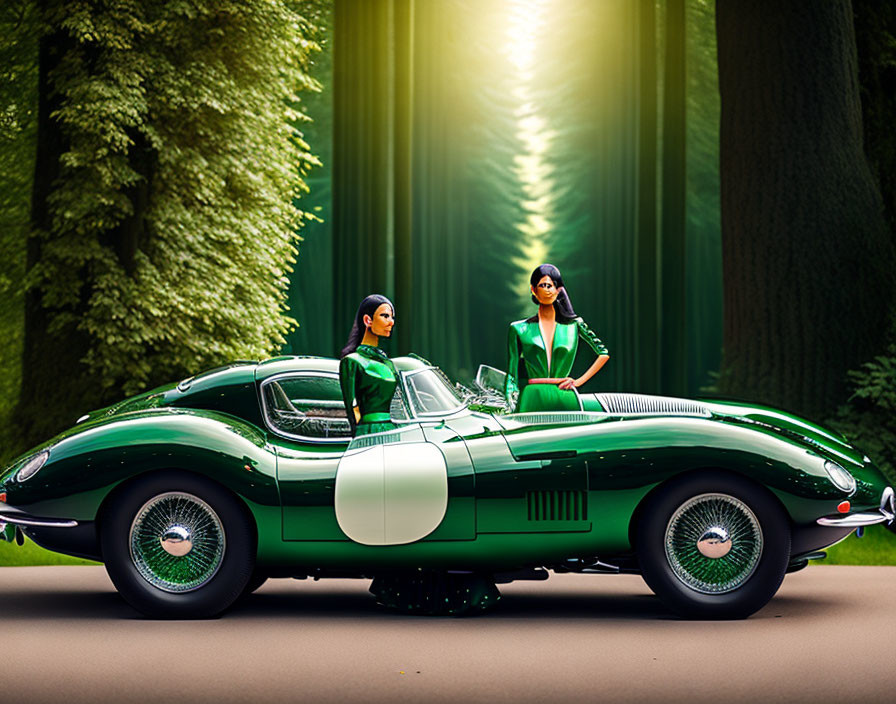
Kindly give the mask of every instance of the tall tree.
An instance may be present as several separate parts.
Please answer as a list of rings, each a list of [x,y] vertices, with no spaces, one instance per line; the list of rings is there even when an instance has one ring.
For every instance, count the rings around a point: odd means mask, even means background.
[[[684,0],[667,0],[665,18],[666,24],[663,93],[662,208],[661,267],[661,387],[666,394],[683,395],[686,391],[687,382],[685,289],[686,225],[685,199],[686,191],[686,63],[686,17]]]
[[[721,240],[719,204],[719,103],[714,4],[711,0],[697,0],[686,5],[687,23],[687,111],[686,120],[687,174],[686,213],[687,217],[686,252],[687,361],[690,393],[696,393],[711,382],[710,375],[718,373],[722,346],[722,308]]]
[[[25,266],[25,241],[29,226],[30,195],[34,166],[37,84],[37,14],[32,0],[10,0],[0,5],[0,260],[3,264],[0,270],[0,343],[0,462],[11,453],[15,452],[11,413],[18,397],[21,376],[24,299],[22,284]]]
[[[232,359],[265,356],[280,346],[291,322],[282,312],[287,273],[294,258],[295,223],[302,215],[290,203],[303,187],[301,174],[314,160],[292,124],[295,92],[309,85],[305,70],[311,45],[303,39],[305,22],[289,3],[257,0],[197,0],[193,2],[136,0],[85,3],[72,0],[39,0],[44,32],[39,45],[37,153],[32,201],[32,231],[28,243],[23,379],[18,414],[26,443],[48,436],[88,408],[172,377]]]
[[[872,170],[877,178],[883,199],[886,215],[892,233],[896,234],[896,133],[893,129],[893,122],[896,115],[896,5],[878,0],[853,0],[861,95],[865,152]]]
[[[756,398],[813,416],[824,415],[846,398],[845,375],[883,347],[894,290],[894,253],[884,220],[882,201],[862,149],[862,122],[851,2],[844,0],[826,2],[760,0],[750,3],[716,2],[716,11],[721,112],[720,149],[724,290],[724,352],[720,388],[726,394]]]
[[[442,0],[433,3],[408,0],[336,0],[334,11],[333,279],[336,339],[341,343],[360,298],[374,290],[395,296],[398,323],[388,351],[403,354],[410,350],[427,357],[453,375],[469,378],[480,360],[504,366],[507,323],[519,315],[519,306],[509,300],[512,259],[518,251],[515,224],[519,219],[521,198],[512,168],[520,143],[515,133],[506,58],[496,40],[508,6],[496,0]]]
[[[331,356],[337,348],[336,338],[346,333],[341,325],[337,335],[333,327],[333,297],[329,293],[333,268],[332,219],[332,194],[333,80],[333,0],[302,0],[301,13],[310,23],[308,39],[320,46],[308,68],[308,75],[316,84],[313,89],[299,93],[299,111],[302,116],[298,126],[304,141],[313,146],[315,155],[321,163],[310,171],[304,179],[308,189],[297,204],[308,217],[301,227],[297,261],[290,278],[288,297],[289,313],[299,324],[287,334],[287,342],[282,352],[286,354],[316,355]]]
[[[657,295],[657,61],[656,0],[641,0],[638,4],[638,88],[639,92],[637,236],[635,254],[635,278],[638,283],[635,292],[635,315],[633,320],[638,342],[639,355],[633,391],[656,392],[659,388],[659,357],[649,351],[659,349],[658,340],[659,333]]]
[[[656,194],[656,56],[655,13],[641,4],[623,0],[596,3],[587,0],[544,3],[550,8],[544,51],[536,69],[541,89],[537,95],[551,144],[546,159],[552,168],[550,232],[546,240],[552,262],[560,268],[576,310],[609,347],[612,362],[586,385],[585,392],[614,389],[656,391],[657,347],[656,342],[657,310],[656,210],[640,202],[644,197],[654,201]],[[581,373],[594,359],[580,353],[573,374]],[[640,312],[653,311],[641,319]]]
[[[455,72],[453,83],[455,97],[465,83],[468,98],[464,157],[461,165],[454,161],[466,186],[464,212],[468,222],[462,224],[470,234],[465,237],[468,279],[465,299],[469,304],[470,372],[474,372],[477,364],[484,363],[503,369],[507,360],[507,331],[510,322],[527,315],[528,302],[518,284],[520,271],[519,262],[523,252],[519,226],[525,219],[524,203],[526,199],[516,167],[524,146],[519,134],[520,107],[519,76],[509,51],[512,45],[508,40],[509,5],[501,0],[465,0],[455,3],[458,16],[463,18],[453,42],[458,51],[464,46],[463,61]]]
[[[865,152],[880,188],[892,238],[896,233],[896,134],[892,128],[896,107],[896,8],[890,3],[882,3],[871,0],[853,0],[859,67]],[[835,426],[873,458],[890,480],[896,482],[896,341],[891,341],[890,346],[849,374],[853,395],[838,411]]]
[[[360,299],[374,291],[394,298],[399,287],[404,292],[407,280],[396,281],[396,272],[406,272],[411,221],[410,139],[411,82],[413,74],[410,64],[414,10],[414,0],[336,0],[334,7],[333,241],[334,321],[337,342],[343,342]],[[401,303],[396,303],[398,316],[408,316]],[[396,335],[404,337],[406,333],[396,328]]]

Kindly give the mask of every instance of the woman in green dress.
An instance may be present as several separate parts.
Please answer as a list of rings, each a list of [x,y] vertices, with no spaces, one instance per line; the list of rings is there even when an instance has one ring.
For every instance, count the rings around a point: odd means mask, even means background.
[[[356,436],[397,428],[391,420],[389,410],[399,377],[393,363],[378,346],[380,337],[390,337],[394,321],[394,307],[386,297],[374,294],[364,299],[359,306],[349,338],[341,353],[340,376],[343,398],[350,423]],[[380,604],[395,611],[439,615],[462,615],[486,610],[501,598],[492,576],[480,573],[458,574],[428,569],[408,573],[396,572],[379,575],[373,580],[370,589]]]
[[[346,345],[342,350],[339,371],[342,394],[353,435],[362,435],[396,428],[390,417],[390,408],[398,379],[394,364],[378,346],[380,337],[390,337],[395,322],[393,305],[385,296],[374,294],[365,298],[360,304]]]
[[[520,391],[516,412],[571,410],[581,410],[575,389],[587,381],[605,365],[609,358],[607,348],[574,311],[559,270],[551,264],[542,264],[533,271],[530,280],[533,301],[538,304],[538,313],[530,318],[514,322],[510,325],[508,339],[508,363],[505,395],[509,400],[515,391]],[[589,345],[597,357],[587,371],[578,378],[569,377],[575,359],[579,338]],[[520,361],[526,374],[521,374]]]

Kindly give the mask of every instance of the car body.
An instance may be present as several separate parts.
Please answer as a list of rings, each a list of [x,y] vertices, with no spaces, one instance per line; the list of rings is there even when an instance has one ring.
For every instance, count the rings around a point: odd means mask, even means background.
[[[396,430],[351,438],[340,391],[337,360],[317,357],[281,357],[261,362],[238,362],[140,395],[82,417],[74,427],[16,460],[0,474],[0,520],[52,551],[104,561],[115,586],[134,607],[152,616],[201,617],[219,613],[268,577],[374,576],[386,572],[426,569],[488,573],[500,582],[546,578],[550,569],[559,572],[640,572],[665,603],[686,617],[745,617],[772,598],[786,571],[797,569],[860,526],[893,522],[894,493],[871,460],[837,434],[786,412],[742,403],[624,394],[582,394],[579,412],[503,413],[500,372],[482,368],[472,391],[451,383],[440,370],[417,356],[395,358],[400,380],[391,409]]]

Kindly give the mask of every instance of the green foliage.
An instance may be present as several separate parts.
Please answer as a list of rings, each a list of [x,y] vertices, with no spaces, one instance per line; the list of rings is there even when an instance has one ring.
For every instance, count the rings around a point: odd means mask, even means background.
[[[306,72],[316,44],[307,38],[312,28],[291,3],[256,0],[110,0],[104,3],[58,0],[51,2],[44,20],[56,44],[68,47],[49,76],[60,102],[52,117],[60,126],[67,146],[59,156],[61,171],[46,204],[51,216],[48,229],[36,232],[41,254],[27,277],[50,314],[50,331],[62,335],[73,329],[88,337],[87,372],[118,392],[130,393],[187,372],[234,359],[265,357],[280,347],[293,321],[283,314],[285,291],[295,256],[296,230],[307,217],[291,203],[308,189],[301,178],[316,161],[296,126],[305,117],[296,107],[298,90],[317,88]]]
[[[890,481],[896,484],[896,344],[890,344],[885,354],[880,355],[848,374],[854,391],[848,402],[839,409],[832,425],[877,463]]]
[[[34,165],[37,87],[37,20],[32,0],[8,0],[0,5],[0,259],[3,263],[0,273],[0,403],[0,461],[8,454],[10,420],[9,415],[15,404],[20,384],[24,318],[22,287],[25,265],[25,243],[30,214],[30,195]]]

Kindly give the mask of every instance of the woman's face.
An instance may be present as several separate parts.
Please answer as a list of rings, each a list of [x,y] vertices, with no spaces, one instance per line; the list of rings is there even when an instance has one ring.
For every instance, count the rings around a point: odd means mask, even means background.
[[[539,281],[535,287],[531,287],[533,294],[541,305],[552,305],[555,301],[558,295],[558,290],[550,276],[544,275]]]
[[[382,303],[375,311],[373,317],[366,315],[364,317],[364,322],[373,334],[379,337],[390,337],[392,329],[394,325],[394,316],[392,308],[388,303]]]

